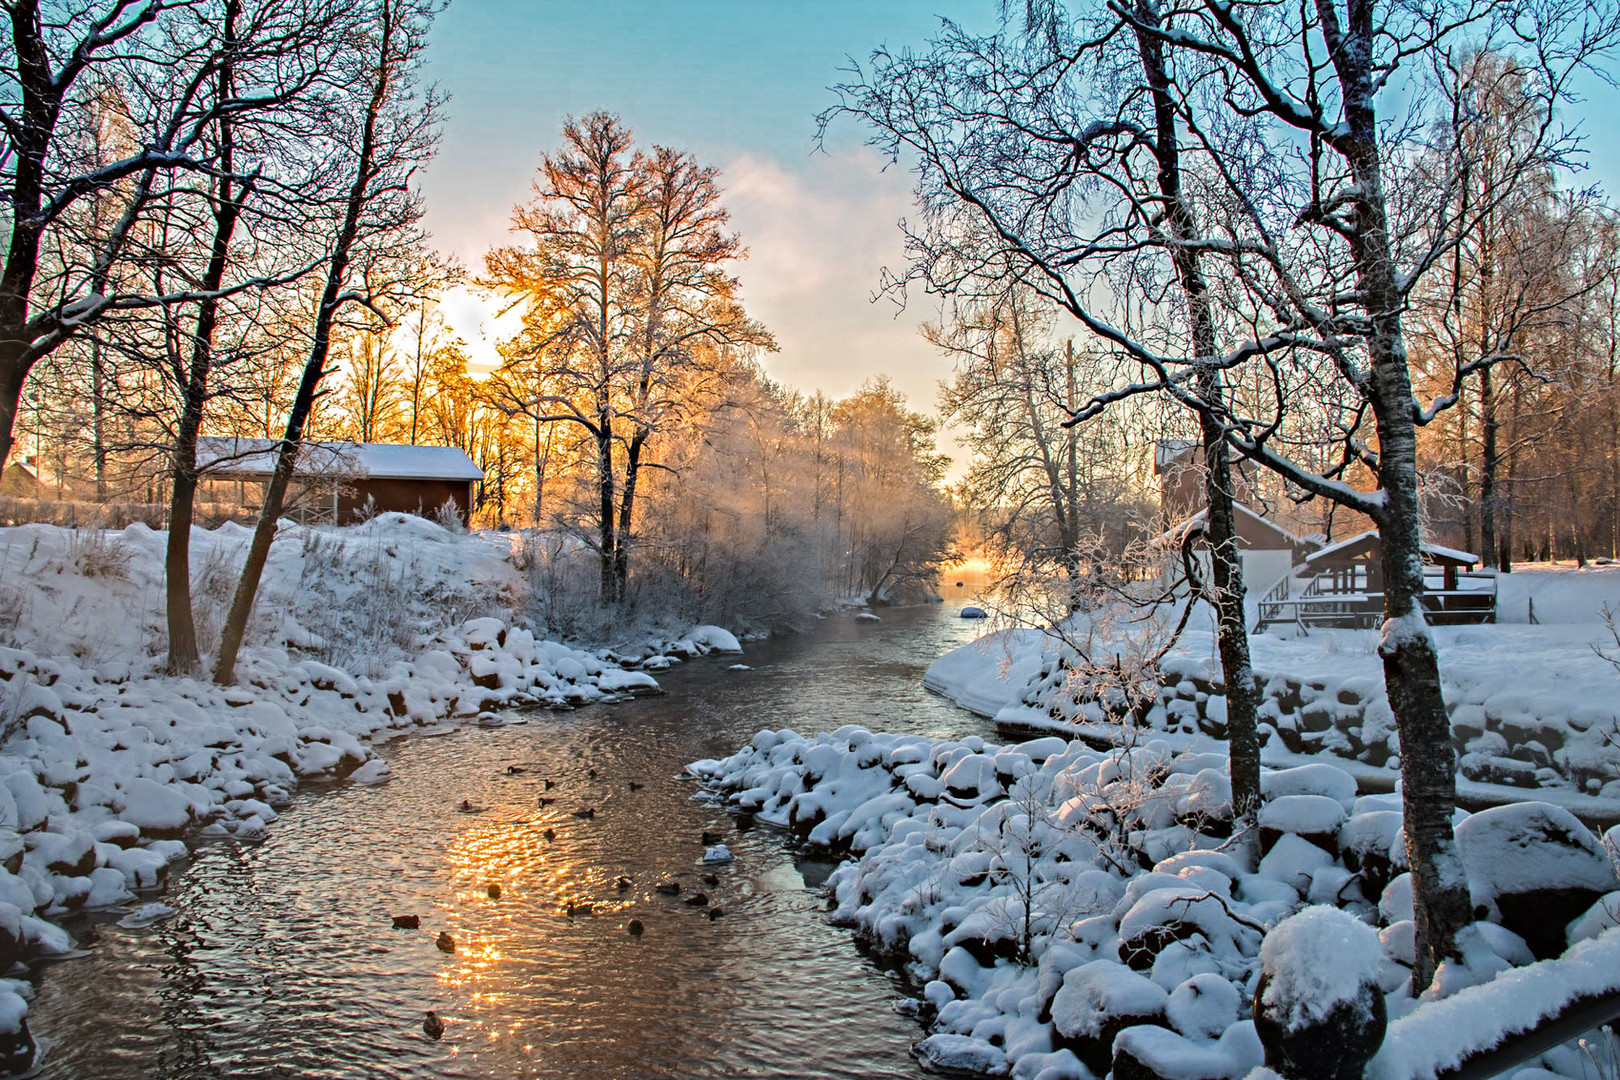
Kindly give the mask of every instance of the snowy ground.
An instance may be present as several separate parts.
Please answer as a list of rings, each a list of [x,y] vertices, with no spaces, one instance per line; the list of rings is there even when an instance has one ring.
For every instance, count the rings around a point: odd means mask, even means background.
[[[0,530],[0,895],[0,968],[75,947],[50,918],[78,908],[127,904],[158,885],[195,837],[232,835],[247,841],[264,835],[301,780],[347,775],[352,782],[381,783],[389,774],[370,741],[406,730],[452,722],[500,723],[500,711],[523,706],[565,707],[657,690],[653,677],[586,651],[538,638],[522,625],[527,586],[507,536],[455,533],[418,517],[389,514],[341,531],[285,526],[272,550],[235,687],[163,675],[162,570],[164,534],[136,525],[115,533],[32,525]],[[250,533],[229,525],[193,535],[193,570],[200,643],[212,649]],[[737,651],[737,640],[721,628],[701,627],[682,637],[626,651],[649,669],[712,650]],[[23,1022],[26,982],[0,979],[0,1057]],[[131,918],[162,918],[162,905],[146,905]]]
[[[1371,1073],[1387,1080],[1414,1080],[1461,1061],[1582,996],[1616,989],[1620,882],[1601,842],[1562,809],[1536,802],[1459,816],[1458,836],[1480,920],[1462,934],[1463,962],[1444,965],[1433,989],[1415,1002],[1407,989],[1415,933],[1397,797],[1357,795],[1353,779],[1324,763],[1266,772],[1258,844],[1230,843],[1230,793],[1221,756],[1180,750],[1163,740],[1106,752],[1051,736],[1008,747],[879,734],[849,726],[814,738],[766,730],[733,757],[690,765],[716,801],[792,831],[813,849],[852,856],[827,881],[834,918],[900,964],[922,989],[922,1019],[930,1026],[916,1053],[931,1066],[1036,1080],[1087,1080],[1107,1074],[1205,1080],[1248,1076],[1263,1060],[1250,1006],[1264,965],[1296,1025],[1313,1023],[1312,1006],[1378,994],[1394,1023]],[[1326,908],[1354,915],[1367,942],[1353,948],[1302,923],[1264,948],[1270,932],[1291,915]],[[1559,1048],[1525,1077],[1583,1076],[1587,1063],[1575,1049]]]
[[[1620,608],[1620,567],[1535,567],[1500,577],[1500,624],[1437,628],[1443,681],[1462,760],[1462,794],[1484,803],[1524,797],[1527,789],[1596,818],[1620,818],[1620,674],[1594,650],[1620,655],[1600,612],[1604,603]],[[1324,755],[1363,777],[1393,783],[1400,750],[1383,690],[1376,631],[1319,630],[1306,637],[1251,635],[1254,666],[1268,700],[1261,710],[1266,760],[1280,765]],[[1036,631],[1001,630],[939,659],[927,670],[925,685],[1012,728],[1065,729],[1076,724],[1098,736],[1114,734],[1084,707],[1063,699],[1056,645]],[[1174,741],[1223,732],[1225,702],[1211,693],[1221,674],[1213,633],[1197,620],[1163,664],[1168,678],[1148,723]],[[1525,622],[1532,600],[1538,625]]]

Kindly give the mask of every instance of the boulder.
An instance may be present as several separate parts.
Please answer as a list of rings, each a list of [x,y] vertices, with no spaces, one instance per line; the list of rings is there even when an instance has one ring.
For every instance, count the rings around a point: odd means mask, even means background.
[[[1620,881],[1599,840],[1568,811],[1548,803],[1528,802],[1491,808],[1469,816],[1457,827],[1456,837],[1468,876],[1473,903],[1487,915],[1524,939],[1537,959],[1550,959],[1562,954],[1567,944],[1564,928],[1606,894],[1620,888]]]
[[[1231,1077],[1244,1075],[1258,1062],[1250,1061],[1239,1062],[1231,1047],[1213,1039],[1191,1039],[1160,1026],[1142,1025],[1122,1030],[1113,1043],[1112,1080],[1227,1080]]]
[[[1403,825],[1403,813],[1395,810],[1376,810],[1354,814],[1340,830],[1337,840],[1341,859],[1347,868],[1361,875],[1364,894],[1370,897],[1380,896],[1399,871],[1391,850]]]
[[[123,806],[120,812],[122,820],[137,826],[143,834],[161,837],[173,836],[183,831],[192,821],[192,808],[190,800],[178,790],[144,777],[139,777],[128,781],[123,794]]]
[[[1347,816],[1341,801],[1330,796],[1317,794],[1291,794],[1270,798],[1259,810],[1260,841],[1262,854],[1269,853],[1281,835],[1292,834],[1301,837],[1332,855],[1338,855],[1337,835]]]
[[[1096,960],[1068,971],[1051,1004],[1055,1046],[1071,1050],[1095,1075],[1104,1075],[1112,1065],[1114,1037],[1127,1028],[1163,1022],[1168,997],[1164,990],[1146,977],[1115,961]]]
[[[1344,911],[1326,905],[1310,907],[1280,922],[1267,936],[1260,952],[1262,969],[1254,997],[1254,1024],[1270,1069],[1292,1080],[1361,1080],[1367,1063],[1382,1043],[1388,1019],[1380,983],[1389,963],[1376,930]]]

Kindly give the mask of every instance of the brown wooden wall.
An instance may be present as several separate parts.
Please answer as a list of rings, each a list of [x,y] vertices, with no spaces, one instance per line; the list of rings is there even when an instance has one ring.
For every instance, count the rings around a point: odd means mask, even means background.
[[[419,513],[431,517],[446,500],[455,502],[463,525],[469,522],[473,484],[467,481],[367,478],[358,478],[344,483],[338,497],[338,524],[352,524],[369,497],[373,499],[377,512]]]

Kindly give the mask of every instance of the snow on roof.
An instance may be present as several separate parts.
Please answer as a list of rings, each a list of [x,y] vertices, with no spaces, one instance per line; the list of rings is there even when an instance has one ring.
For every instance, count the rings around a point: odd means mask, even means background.
[[[1187,439],[1172,439],[1168,438],[1156,440],[1154,456],[1155,474],[1162,473],[1168,465],[1200,444],[1197,440]]]
[[[1309,542],[1243,504],[1234,501],[1234,510],[1281,536],[1293,547],[1304,548],[1311,546]],[[1205,508],[1163,533],[1156,539],[1155,543],[1176,543],[1189,531],[1202,531],[1207,521],[1208,507]]]
[[[1369,540],[1376,542],[1380,536],[1377,530],[1369,530],[1321,548],[1305,557],[1306,562],[1317,561]],[[1467,552],[1425,542],[1421,545],[1423,553],[1474,565],[1479,562],[1478,556]]]
[[[461,449],[448,447],[340,442],[306,442],[301,446],[297,472],[304,475],[319,474],[381,478],[468,481],[482,481],[483,473]],[[243,437],[203,437],[198,440],[198,467],[211,475],[266,477],[273,471],[278,439]]]

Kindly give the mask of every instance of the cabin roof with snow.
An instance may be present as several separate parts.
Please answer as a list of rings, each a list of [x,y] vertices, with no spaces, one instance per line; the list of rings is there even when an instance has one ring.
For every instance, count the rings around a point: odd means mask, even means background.
[[[1241,546],[1250,548],[1301,551],[1311,547],[1311,542],[1296,535],[1241,503],[1234,502],[1238,539]],[[1188,532],[1203,533],[1207,526],[1208,511],[1207,507],[1160,535],[1156,542],[1160,544],[1178,544]]]
[[[301,475],[324,475],[381,479],[434,480],[472,482],[482,481],[484,474],[462,450],[452,447],[336,442],[307,442],[302,445],[296,472]],[[247,437],[201,437],[198,442],[198,468],[210,477],[261,479],[271,476],[279,440]]]
[[[1353,562],[1361,559],[1375,557],[1380,547],[1380,536],[1376,530],[1370,530],[1321,548],[1305,557],[1304,562],[1319,566]],[[1424,543],[1422,547],[1424,562],[1434,565],[1470,568],[1479,563],[1478,556],[1459,550],[1432,544]]]
[[[1187,455],[1195,448],[1201,445],[1197,440],[1165,438],[1157,440],[1154,449],[1154,470],[1156,475],[1163,474],[1173,463]]]

